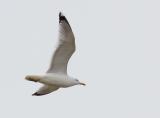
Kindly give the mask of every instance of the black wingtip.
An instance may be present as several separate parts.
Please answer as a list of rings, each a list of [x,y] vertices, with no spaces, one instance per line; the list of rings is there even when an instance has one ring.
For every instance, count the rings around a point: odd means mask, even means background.
[[[62,12],[59,12],[59,17],[60,17],[64,16]]]
[[[42,95],[37,92],[36,92],[31,95],[33,96],[40,96]]]
[[[61,23],[61,21],[66,21],[66,22],[69,26],[69,23],[65,16],[64,16],[62,12],[59,12],[59,23]]]
[[[67,20],[65,16],[64,16],[62,12],[60,12],[59,15],[59,22],[64,21],[62,20],[66,21]]]

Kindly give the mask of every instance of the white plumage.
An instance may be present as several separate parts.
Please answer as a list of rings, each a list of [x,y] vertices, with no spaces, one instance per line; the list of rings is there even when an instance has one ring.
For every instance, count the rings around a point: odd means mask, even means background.
[[[60,12],[59,15],[59,31],[58,44],[56,49],[53,55],[50,66],[45,75],[28,75],[24,78],[30,81],[38,82],[44,84],[38,91],[33,94],[34,95],[38,96],[48,94],[60,88],[64,88],[76,85],[85,85],[84,83],[78,82],[80,81],[76,79],[69,76],[68,77],[67,70],[67,65],[70,58],[74,52],[75,50],[75,40],[74,35],[72,31],[71,27],[68,21],[64,15]]]

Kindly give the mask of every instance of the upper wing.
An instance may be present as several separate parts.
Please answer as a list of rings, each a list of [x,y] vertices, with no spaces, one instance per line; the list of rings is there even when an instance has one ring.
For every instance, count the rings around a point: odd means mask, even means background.
[[[70,58],[74,52],[75,50],[75,40],[74,35],[70,26],[69,23],[64,15],[60,12],[59,15],[59,40],[58,47],[56,49],[54,54],[52,58],[51,64],[47,72],[50,73],[55,73],[53,72],[67,74],[67,65]]]

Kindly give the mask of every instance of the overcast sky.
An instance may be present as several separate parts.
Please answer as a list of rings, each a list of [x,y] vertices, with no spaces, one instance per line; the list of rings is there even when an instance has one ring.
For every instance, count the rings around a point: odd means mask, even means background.
[[[0,85],[0,117],[3,118],[88,118],[160,118],[160,12],[160,1],[156,0],[76,0],[0,0],[0,68],[1,72],[0,76],[1,80]],[[58,16],[59,10],[63,12],[69,21],[75,35],[77,50],[70,60],[68,69],[69,75],[73,76],[86,83],[88,86],[76,86],[65,89],[61,89],[48,95],[39,97],[31,96],[41,85],[36,83],[30,82],[23,79],[28,74],[34,74],[45,73],[49,65],[51,56],[56,45],[58,29]]]

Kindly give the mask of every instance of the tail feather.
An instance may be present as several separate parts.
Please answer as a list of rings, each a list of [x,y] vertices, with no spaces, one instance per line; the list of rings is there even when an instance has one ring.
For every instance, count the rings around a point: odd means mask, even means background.
[[[25,77],[25,79],[29,81],[32,81],[37,82],[41,79],[40,78],[39,76],[29,76],[31,75]]]

